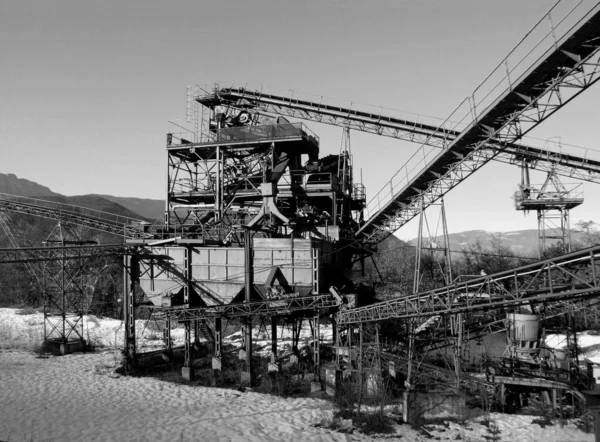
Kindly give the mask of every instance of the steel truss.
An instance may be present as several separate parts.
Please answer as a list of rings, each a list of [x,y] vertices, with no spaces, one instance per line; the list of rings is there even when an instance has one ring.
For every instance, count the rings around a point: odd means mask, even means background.
[[[15,248],[19,248],[24,246],[28,247],[32,247],[32,246],[27,237],[15,226],[13,221],[7,212],[0,212],[0,228],[2,228],[9,239],[11,245]],[[43,283],[41,269],[38,264],[28,261],[22,261],[30,275],[39,288],[43,288]],[[2,253],[0,250],[0,257]],[[2,262],[1,257],[0,262]]]
[[[65,224],[72,224],[91,228],[96,230],[121,236],[127,238],[152,238],[151,234],[144,233],[142,227],[143,221],[83,207],[44,200],[5,194],[0,194],[0,211],[7,211],[30,215],[57,220]]]
[[[340,299],[330,294],[316,295],[284,298],[277,300],[269,300],[221,305],[209,306],[201,308],[192,308],[182,307],[164,310],[165,314],[175,320],[182,322],[193,320],[200,320],[218,317],[227,318],[248,317],[265,315],[268,316],[283,316],[297,314],[303,311],[311,311],[326,310],[340,306]]]
[[[549,20],[551,31],[526,54],[535,56],[542,42],[550,46],[533,65],[523,73],[518,71],[523,60],[508,68],[509,57],[503,60],[499,66],[457,110],[443,123],[436,127],[322,104],[249,91],[244,87],[220,89],[196,100],[204,104],[229,100],[239,105],[256,106],[263,110],[333,124],[341,118],[343,123],[364,131],[385,134],[392,135],[396,138],[424,143],[421,149],[414,157],[418,162],[411,167],[422,169],[415,174],[406,166],[384,188],[368,205],[370,216],[357,235],[367,242],[380,242],[415,216],[419,210],[419,200],[423,195],[426,205],[431,204],[492,159],[502,159],[524,135],[597,81],[600,77],[600,14],[597,3],[591,10],[564,32],[560,39],[556,40],[556,33],[572,14],[572,10],[555,25],[549,12],[544,18]],[[547,160],[545,171],[549,170],[560,158],[538,149],[532,161],[539,165]],[[590,167],[591,162],[584,157],[577,159],[568,167],[577,169]],[[507,88],[495,101],[490,101],[490,94],[506,84]],[[528,147],[519,153],[518,162],[536,150]],[[471,122],[462,130],[457,129],[467,118],[461,113],[464,107]],[[443,148],[442,152],[434,156],[427,151],[430,145]],[[488,86],[492,88],[483,98],[475,99],[476,93],[485,93]],[[495,84],[497,73],[506,70],[499,83]],[[533,29],[545,27],[548,23],[540,21]],[[516,155],[512,154],[510,162],[516,162]],[[575,175],[572,168],[566,175]]]
[[[434,202],[496,156],[496,152],[482,149],[488,141],[495,140],[505,146],[515,142],[600,79],[600,12],[597,4],[593,11],[578,23],[558,41],[530,68],[517,81],[512,81],[508,72],[503,80],[508,84],[508,89],[482,112],[477,114],[473,105],[473,121],[458,136],[419,173],[408,181],[401,190],[394,195],[391,200],[370,217],[358,233],[368,241],[379,242],[413,218],[419,210],[419,196],[423,196],[427,205]]]
[[[196,100],[201,103],[211,100],[220,100],[246,106],[250,103],[259,111],[342,127],[364,132],[443,149],[447,147],[461,133],[456,130],[418,122],[418,117],[413,121],[385,115],[383,107],[379,113],[373,113],[331,104],[324,103],[322,97],[317,101],[304,100],[270,93],[263,88],[259,90],[249,89],[247,84],[226,86],[217,84],[213,93],[206,96],[197,96]],[[587,157],[588,151],[580,155],[519,143],[504,145],[492,139],[482,148],[497,153],[495,161],[511,164],[518,164],[524,160],[536,169],[548,172],[554,164],[558,174],[593,182],[600,182],[600,161]]]
[[[530,303],[541,304],[560,302],[568,300],[583,300],[597,295],[600,291],[600,284],[597,273],[600,268],[600,245],[566,255],[541,261],[511,270],[484,276],[463,282],[457,282],[448,286],[407,297],[378,303],[365,307],[340,311],[338,318],[339,324],[379,321],[391,318],[407,319],[485,310],[526,305]]]
[[[49,261],[67,259],[92,258],[98,256],[105,256],[124,255],[129,253],[131,246],[120,244],[94,245],[87,244],[78,246],[68,245],[63,247],[59,246],[43,247],[35,247],[4,249],[0,249],[0,264],[21,263],[32,263]]]
[[[44,342],[59,345],[63,354],[68,352],[67,344],[75,342],[85,345],[83,325],[83,317],[88,308],[89,277],[88,270],[92,263],[93,255],[84,256],[76,247],[87,243],[78,237],[70,226],[63,225],[59,222],[48,238],[46,244],[60,244],[62,248],[53,248],[53,257],[42,264],[43,282],[44,334]],[[67,244],[76,245],[69,250],[69,256],[65,255],[66,250],[60,250]]]

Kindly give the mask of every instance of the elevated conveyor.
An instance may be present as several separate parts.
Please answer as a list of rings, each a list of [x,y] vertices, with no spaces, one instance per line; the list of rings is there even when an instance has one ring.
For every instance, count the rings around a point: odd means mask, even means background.
[[[143,232],[144,221],[126,217],[84,207],[60,203],[41,199],[18,196],[0,193],[0,211],[7,211],[41,217],[82,226],[132,239],[141,238],[150,238],[153,236]]]
[[[515,48],[474,92],[471,97],[476,97],[479,91],[487,91],[481,99],[466,99],[446,121],[470,122],[466,128],[440,152],[428,157],[425,148],[415,154],[413,163],[408,164],[390,181],[388,189],[384,188],[367,206],[369,217],[356,235],[366,242],[379,242],[408,222],[424,207],[428,206],[498,155],[483,147],[492,140],[508,146],[519,139],[600,79],[600,4],[594,3],[590,10],[566,29],[559,40],[555,38],[558,28],[553,28],[539,41],[526,41],[525,46]],[[518,55],[514,67],[511,57],[524,51],[532,57],[531,61]],[[535,28],[548,26],[543,18],[528,35],[536,35]],[[520,65],[528,66],[515,80]],[[559,21],[559,26],[567,22],[568,15]],[[498,90],[502,91],[497,99],[492,98]]]
[[[448,286],[414,295],[378,303],[363,307],[339,311],[338,320],[340,325],[379,321],[392,318],[401,319],[420,318],[509,307],[516,307],[532,303],[543,303],[547,305],[573,300],[583,300],[597,296],[600,292],[600,245],[587,249],[502,272],[452,284]]]
[[[492,159],[513,163],[524,160],[539,169],[548,171],[554,166],[559,174],[597,181],[600,161],[592,158],[585,152],[580,155],[570,152],[566,155],[561,150],[519,145],[516,141],[598,80],[600,72],[598,58],[600,20],[598,3],[585,0],[577,3],[566,1],[558,2],[462,104],[441,124],[386,116],[379,113],[332,105],[315,100],[307,100],[268,93],[263,90],[251,90],[243,86],[219,87],[196,100],[207,107],[226,103],[326,123],[347,126],[355,129],[421,143],[422,147],[367,205],[367,221],[358,233],[362,241],[377,243],[414,217],[421,206],[426,207]],[[441,153],[431,146],[443,149]]]
[[[237,84],[229,86],[216,84],[213,92],[196,98],[199,103],[208,106],[217,106],[225,103],[240,106],[251,106],[266,112],[343,127],[348,127],[360,131],[439,148],[446,148],[461,132],[452,128],[452,121],[440,128],[439,124],[444,121],[411,114],[412,120],[389,115],[394,110],[381,108],[381,112],[375,113],[361,110],[364,106],[356,108],[324,103],[322,98],[318,101],[310,101],[320,98],[310,96],[306,99],[297,98],[274,94],[262,88],[250,89],[247,85]],[[528,139],[528,143],[512,143],[506,146],[491,139],[484,148],[498,153],[494,160],[510,164],[519,164],[523,160],[539,170],[548,171],[553,164],[560,175],[600,183],[600,153],[589,149],[570,147],[564,150],[559,144],[543,143],[539,140]],[[418,120],[427,120],[427,124]]]

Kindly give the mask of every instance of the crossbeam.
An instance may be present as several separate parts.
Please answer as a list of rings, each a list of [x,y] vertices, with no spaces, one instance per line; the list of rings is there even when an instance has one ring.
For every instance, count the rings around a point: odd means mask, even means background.
[[[270,316],[279,315],[287,315],[303,311],[322,310],[336,307],[340,305],[339,299],[330,294],[324,294],[299,297],[292,297],[275,300],[268,300],[220,305],[216,305],[199,308],[178,307],[171,309],[164,309],[163,312],[172,319],[182,322],[218,317],[236,318],[237,317],[247,317],[259,315],[266,315]]]
[[[381,108],[381,113],[374,113],[353,108],[324,103],[322,97],[318,102],[265,92],[264,88],[258,90],[248,89],[247,85],[221,86],[217,84],[213,92],[196,98],[199,103],[211,106],[226,103],[236,106],[248,106],[250,102],[253,107],[260,111],[342,127],[350,128],[359,131],[411,142],[443,149],[461,133],[457,130],[446,128],[442,130],[433,122],[443,120],[432,119],[429,124],[418,121],[419,116],[415,115],[413,120],[397,118],[386,113],[391,110]],[[533,168],[548,172],[552,166],[561,176],[574,177],[587,181],[600,183],[600,159],[593,158],[589,149],[583,149],[579,155],[575,153],[567,153],[549,146],[542,147],[531,144],[515,143],[504,146],[495,140],[491,140],[483,147],[498,154],[493,160],[509,164],[519,164],[524,160]]]
[[[96,230],[129,238],[150,238],[151,235],[143,232],[142,226],[144,222],[139,220],[83,207],[34,198],[24,197],[0,193],[0,211],[7,211],[35,216],[50,219],[58,220],[65,223],[69,223],[91,228]]]
[[[117,255],[123,255],[132,253],[132,247],[121,244],[109,244],[105,245],[90,245],[55,247],[37,247],[15,248],[6,248],[0,249],[0,264],[25,263],[29,263],[69,259],[77,259],[86,257]]]
[[[496,160],[512,163],[530,162],[532,167],[546,171],[555,168],[559,174],[600,183],[599,171],[600,161],[584,155],[569,154],[517,143],[524,135],[597,81],[600,77],[599,47],[600,43],[600,5],[585,1],[566,11],[561,10],[562,5],[569,8],[568,2],[557,3],[538,23],[523,40],[458,108],[450,117],[440,124],[387,116],[382,113],[367,112],[351,107],[336,106],[318,101],[273,94],[263,90],[249,90],[246,86],[217,87],[214,91],[195,98],[199,103],[211,107],[224,103],[241,107],[252,107],[263,111],[342,126],[423,144],[421,148],[411,159],[367,205],[367,220],[358,233],[362,241],[378,243],[412,219],[419,211],[420,196],[425,195],[424,208],[430,205],[489,161]],[[542,34],[541,40],[530,41]]]
[[[535,48],[530,50],[535,60],[521,75],[514,79],[523,60],[519,60],[514,68],[508,67],[512,52],[476,90],[473,96],[480,90],[489,91],[478,101],[468,97],[446,121],[470,121],[467,127],[439,153],[432,155],[425,145],[415,155],[411,164],[405,165],[406,178],[402,172],[395,183],[390,182],[389,194],[386,188],[383,195],[379,194],[367,206],[369,218],[356,234],[364,241],[378,243],[412,219],[422,208],[432,204],[454,187],[497,156],[496,152],[484,148],[492,140],[503,146],[510,146],[600,79],[600,4],[596,3],[592,9],[565,31],[560,39],[555,39],[555,28],[539,42],[528,42]],[[488,98],[499,88],[504,90],[496,99]],[[538,26],[547,26],[546,22],[539,21]],[[534,50],[545,50],[540,54]]]
[[[600,291],[600,281],[598,277],[600,269],[600,245],[555,258],[541,261],[511,270],[484,276],[415,295],[378,303],[355,309],[342,310],[338,314],[338,323],[345,324],[379,321],[392,318],[403,319],[427,317],[526,305],[530,303],[553,303],[571,300],[582,300],[598,295]]]

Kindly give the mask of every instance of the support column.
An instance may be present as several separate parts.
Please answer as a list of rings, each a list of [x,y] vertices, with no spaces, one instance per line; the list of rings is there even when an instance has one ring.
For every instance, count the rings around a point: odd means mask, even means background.
[[[124,281],[124,291],[123,296],[125,331],[124,348],[126,359],[126,370],[134,373],[137,367],[135,317],[135,284],[138,280],[139,276],[139,261],[136,256],[124,255],[124,271],[123,275]]]
[[[252,364],[252,318],[248,318],[243,318],[242,323],[243,325],[242,330],[242,334],[244,338],[243,342],[244,346],[243,354],[244,358],[244,367],[241,373],[241,384],[245,386],[252,386],[252,373],[253,369]]]
[[[405,382],[405,390],[403,394],[403,419],[406,424],[409,420],[410,394],[412,378],[412,369],[414,354],[414,331],[413,320],[409,319],[407,324],[409,341],[408,344],[408,363],[407,376]]]
[[[171,327],[171,320],[169,316],[167,316],[165,320],[165,326],[163,330],[163,340],[165,347],[165,352],[170,356],[172,352],[172,348]]]
[[[222,345],[223,341],[222,324],[222,317],[215,317],[215,334],[214,355],[212,359],[212,369],[221,371],[222,367]]]
[[[461,366],[462,355],[463,339],[463,321],[462,315],[463,314],[459,313],[454,316],[455,322],[455,329],[456,337],[454,349],[454,365],[456,381],[456,391],[459,392],[460,390]]]
[[[337,339],[338,330],[337,325],[336,316],[334,315],[331,316],[332,334],[332,345],[336,345]]]
[[[277,326],[278,320],[276,316],[272,316],[271,319],[271,359],[268,365],[268,372],[278,372],[279,370],[278,356],[277,339]]]
[[[200,351],[200,337],[201,331],[200,329],[201,325],[201,321],[204,325],[205,324],[205,320],[201,320],[196,319],[197,320],[193,320],[193,330],[194,328],[193,337],[193,344],[192,346],[195,351],[199,353]]]
[[[320,381],[320,337],[319,316],[318,311],[312,320],[313,356],[313,360],[315,376],[316,380]]]
[[[299,339],[302,321],[301,319],[299,320],[293,319],[292,326],[292,353],[293,353],[290,357],[290,363],[298,363],[299,359],[299,349],[298,347],[299,343]]]
[[[241,373],[241,384],[243,385],[252,386],[252,317],[247,317],[242,319],[242,323],[243,327],[242,334],[244,336],[245,356],[245,366]],[[245,265],[245,302],[247,303],[251,302],[252,298],[254,277],[253,270],[253,257],[251,231],[250,229],[246,229],[244,233],[244,243],[245,257],[244,261]]]
[[[182,377],[186,380],[191,382],[194,378],[194,374],[192,366],[191,345],[191,324],[189,320],[184,323],[185,336],[184,349],[185,349],[184,356],[184,364],[182,368]]]

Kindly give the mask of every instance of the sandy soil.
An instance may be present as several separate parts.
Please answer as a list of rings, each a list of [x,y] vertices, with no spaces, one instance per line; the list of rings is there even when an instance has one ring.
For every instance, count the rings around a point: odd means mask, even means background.
[[[427,431],[418,431],[406,425],[396,425],[394,435],[367,436],[356,433],[349,434],[329,430],[317,425],[331,422],[335,406],[327,400],[312,398],[284,398],[251,392],[182,385],[147,377],[124,377],[114,372],[119,360],[119,352],[114,350],[115,329],[121,321],[95,319],[94,325],[98,338],[112,336],[113,341],[106,344],[108,349],[92,353],[41,357],[26,348],[27,336],[36,337],[34,330],[41,318],[35,315],[21,315],[10,309],[0,309],[0,331],[4,336],[4,346],[0,351],[0,441],[268,441],[369,441],[398,440],[405,442],[439,440],[486,441],[593,441],[593,435],[584,433],[569,422],[563,429],[556,425],[544,428],[531,423],[534,417],[491,413],[492,428],[483,425],[481,417],[459,424],[450,422],[425,427]],[[13,342],[22,344],[20,349],[8,348],[6,337],[9,333]]]

